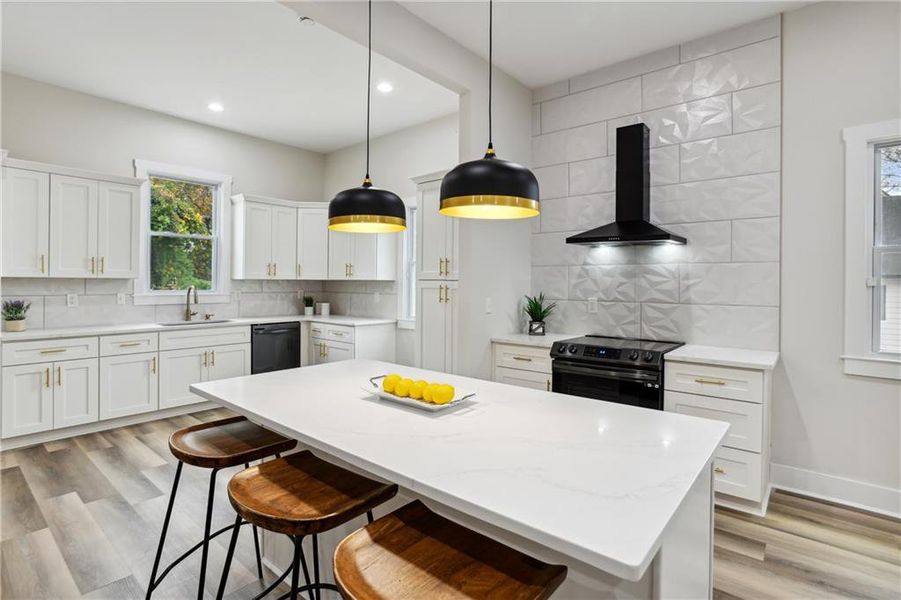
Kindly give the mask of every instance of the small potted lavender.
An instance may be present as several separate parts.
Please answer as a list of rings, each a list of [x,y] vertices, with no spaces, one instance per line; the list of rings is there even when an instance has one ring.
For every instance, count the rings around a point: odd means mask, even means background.
[[[26,315],[32,303],[22,300],[6,300],[2,302],[2,315],[4,323],[4,330],[11,332],[25,331],[26,327]]]

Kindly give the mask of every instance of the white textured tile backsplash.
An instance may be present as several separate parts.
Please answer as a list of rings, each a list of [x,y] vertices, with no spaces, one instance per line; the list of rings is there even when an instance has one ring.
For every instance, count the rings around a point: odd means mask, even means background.
[[[773,350],[778,348],[779,298],[780,169],[780,19],[774,17],[610,66],[534,91],[532,162],[541,187],[542,213],[532,228],[532,292],[542,292],[560,304],[548,324],[552,331],[599,333]],[[642,121],[650,128],[651,220],[689,239],[686,246],[588,247],[564,244],[567,236],[611,222],[615,212],[615,128]],[[598,313],[588,313],[589,298],[599,301]]]

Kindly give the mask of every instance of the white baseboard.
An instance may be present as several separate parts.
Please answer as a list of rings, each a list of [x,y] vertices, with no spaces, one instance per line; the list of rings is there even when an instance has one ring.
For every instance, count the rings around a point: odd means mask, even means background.
[[[775,488],[798,493],[901,519],[901,490],[790,466],[771,463],[770,470],[771,485]]]

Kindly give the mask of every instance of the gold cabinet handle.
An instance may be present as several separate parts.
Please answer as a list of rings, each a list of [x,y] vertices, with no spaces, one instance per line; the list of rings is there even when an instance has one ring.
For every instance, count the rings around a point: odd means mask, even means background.
[[[520,356],[515,354],[512,358],[515,360],[520,361],[532,362],[533,359],[529,357]]]
[[[46,388],[50,388],[50,369],[48,366],[45,370],[45,386]]]
[[[119,343],[120,347],[133,347],[140,346],[142,342],[138,342],[137,341],[133,342],[125,342]]]
[[[724,381],[726,380],[705,378],[701,377],[698,377],[693,380],[699,384],[722,385],[724,385],[728,382]]]
[[[203,366],[206,367],[208,366],[208,351],[204,351],[203,356]]]
[[[277,263],[273,263],[273,273],[272,271],[273,276],[277,276]]]
[[[718,474],[726,474],[726,470],[721,467],[717,466],[715,467],[714,468],[714,472]]]
[[[440,258],[439,261],[439,275],[443,276],[445,274],[444,269],[445,258]]]
[[[446,256],[444,260],[445,264],[445,270],[444,275],[449,277],[450,273],[450,258],[447,257]]]
[[[353,267],[354,267],[353,263],[350,263],[350,275],[352,278],[353,274]]]
[[[330,332],[334,335],[343,337],[345,334],[345,332],[337,331],[332,331]]]
[[[151,372],[152,374],[156,374],[156,360],[157,362],[156,356],[153,356],[151,360]]]
[[[546,391],[551,391],[551,385],[552,383],[550,379],[547,379],[546,382]]]
[[[45,255],[41,253],[40,258],[40,272],[43,273],[45,272]]]
[[[96,259],[93,255],[90,260],[90,270],[91,274],[95,274],[96,270]]]
[[[299,277],[301,276],[302,272],[302,266],[299,262],[296,267],[296,276]]]
[[[439,285],[438,294],[438,300],[439,304],[444,302],[443,297],[443,285]]]
[[[58,386],[62,386],[62,375],[61,366],[57,366],[57,382]]]
[[[49,354],[65,353],[68,350],[65,348],[55,348],[53,349],[42,350],[41,349],[40,354],[44,355]]]
[[[210,366],[215,366],[215,351],[211,351],[210,358],[211,356]]]
[[[444,293],[445,297],[444,300],[445,304],[450,302],[449,295],[449,285],[445,285],[444,288]]]
[[[101,255],[100,260],[100,272],[102,275],[105,271],[105,257]]]

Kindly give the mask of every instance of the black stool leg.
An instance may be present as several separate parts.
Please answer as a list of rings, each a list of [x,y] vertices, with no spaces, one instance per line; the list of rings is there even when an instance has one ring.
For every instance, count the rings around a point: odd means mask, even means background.
[[[258,530],[256,525],[252,525],[254,544],[255,549],[258,574],[259,579],[263,579],[263,571],[262,567],[260,547],[259,542]],[[245,463],[245,468],[249,468],[249,463]]]
[[[159,541],[158,548],[155,558],[145,598],[150,600],[153,591],[156,586],[156,577],[163,550],[172,511],[182,471],[183,463],[179,460],[170,494],[170,497]]]
[[[199,577],[198,591],[197,600],[203,600],[205,579],[207,563],[212,514],[214,501],[216,476],[219,469],[212,469],[210,479],[206,517],[201,560],[201,565]]]
[[[240,515],[237,515],[230,541],[222,572],[219,589],[216,598],[220,600],[223,598],[224,592],[226,585],[238,537],[242,519]]]
[[[297,600],[298,596],[299,578],[299,566],[301,558],[301,540],[295,537],[293,538],[294,544],[294,551],[292,575],[291,590],[291,600]],[[305,566],[305,560],[304,562],[304,568]]]
[[[319,567],[318,535],[314,534],[312,537],[313,569],[314,573],[314,582],[316,586],[315,593],[316,600],[320,600],[320,591],[318,587],[320,582]]]
[[[374,517],[373,519],[373,514],[371,510],[370,510],[366,512],[367,518],[369,524],[373,523]]]

